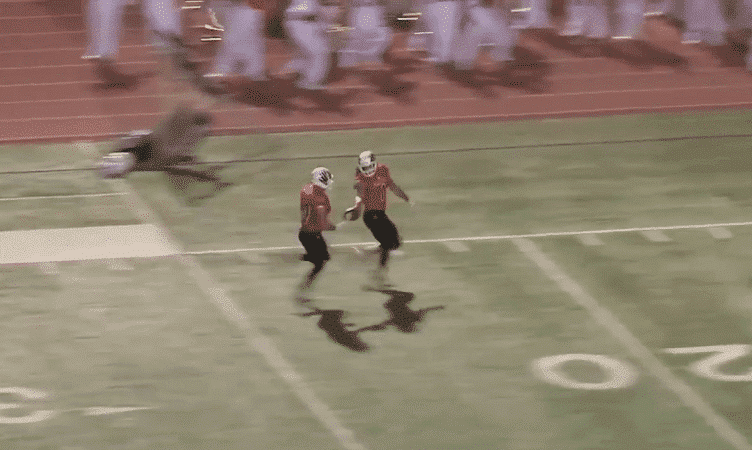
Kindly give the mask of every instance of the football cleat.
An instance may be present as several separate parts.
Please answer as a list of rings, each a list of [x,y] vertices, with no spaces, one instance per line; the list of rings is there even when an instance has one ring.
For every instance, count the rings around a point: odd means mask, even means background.
[[[358,170],[362,173],[367,176],[371,176],[375,173],[377,164],[375,161],[375,157],[371,151],[364,151],[359,155]]]
[[[328,189],[332,186],[334,181],[331,172],[327,168],[323,167],[316,167],[312,172],[312,182],[316,185],[324,189]]]
[[[126,175],[134,168],[136,161],[136,157],[130,152],[112,152],[104,156],[103,156],[98,165],[98,168],[101,175],[106,178],[118,178]]]

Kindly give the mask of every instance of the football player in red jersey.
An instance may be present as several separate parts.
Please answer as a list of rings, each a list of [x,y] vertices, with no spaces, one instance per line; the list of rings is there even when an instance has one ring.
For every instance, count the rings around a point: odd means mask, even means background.
[[[395,226],[385,213],[387,201],[387,190],[392,190],[396,195],[412,205],[413,204],[403,190],[392,180],[388,166],[376,162],[373,153],[369,151],[364,151],[359,156],[359,160],[355,175],[356,183],[354,187],[357,193],[355,206],[346,211],[346,219],[355,220],[361,215],[361,207],[363,207],[363,221],[380,244],[379,249],[379,264],[373,274],[373,282],[376,288],[380,289],[389,286],[386,277],[387,264],[391,250],[399,248],[401,244],[399,234]]]
[[[302,304],[308,303],[310,299],[305,298],[306,291],[310,290],[312,284],[330,257],[322,232],[336,230],[336,226],[330,222],[329,217],[331,210],[330,201],[326,191],[333,185],[333,177],[330,171],[323,167],[317,167],[312,172],[312,181],[303,186],[300,192],[301,225],[298,236],[306,252],[303,256],[302,260],[311,262],[314,266],[300,285],[295,299]]]

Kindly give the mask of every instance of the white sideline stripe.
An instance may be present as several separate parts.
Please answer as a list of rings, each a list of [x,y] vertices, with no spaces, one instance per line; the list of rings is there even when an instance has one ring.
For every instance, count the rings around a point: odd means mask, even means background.
[[[649,240],[655,242],[668,242],[672,240],[660,230],[645,230],[640,232]]]
[[[178,249],[170,244],[162,230],[151,224],[139,224],[137,225],[124,225],[52,229],[18,230],[0,232],[0,264],[13,264],[88,260],[97,260],[111,258],[152,257],[173,255],[179,253]]]
[[[100,193],[96,194],[79,194],[61,195],[39,196],[13,197],[4,197],[0,198],[0,202],[15,201],[28,201],[32,200],[55,199],[87,198],[118,196],[125,195],[122,193]]]
[[[604,244],[602,240],[593,234],[582,234],[577,236],[581,243],[587,246],[596,246]]]
[[[254,350],[263,356],[266,361],[291,388],[302,404],[306,406],[317,420],[336,438],[345,450],[366,450],[366,448],[356,440],[353,432],[342,424],[327,405],[319,399],[301,376],[294,369],[269,338],[264,335],[253,320],[243,312],[222,288],[218,286],[211,276],[200,264],[196,258],[182,252],[178,259],[186,268],[203,292],[224,315],[226,319],[244,333],[246,340]],[[161,228],[171,245],[178,248],[183,246],[173,237],[157,214],[153,212],[125,180],[110,180],[124,192],[128,193],[132,200],[131,206],[138,217]]]
[[[578,284],[565,273],[530,240],[522,238],[512,240],[516,247],[529,259],[533,262],[563,291],[569,294],[578,305],[587,310],[593,319],[607,330],[623,345],[625,349],[669,389],[677,395],[683,403],[699,415],[713,428],[720,437],[729,443],[737,450],[752,450],[752,447],[744,436],[737,431],[686,383],[676,376],[643,344],[620,322],[616,316],[607,309],[603,307]]]
[[[451,241],[447,242],[443,242],[444,246],[446,246],[450,251],[455,252],[466,252],[470,250],[469,247],[460,241]]]
[[[711,236],[717,239],[728,239],[734,236],[732,234],[728,229],[721,227],[712,227],[707,229]]]
[[[562,232],[553,232],[513,235],[479,236],[433,239],[407,240],[401,241],[404,243],[440,243],[456,241],[468,241],[501,240],[527,238],[558,237],[559,236],[578,236],[588,234],[605,234],[635,232],[640,232],[654,230],[670,230],[699,229],[723,227],[746,226],[752,225],[752,222],[731,222],[727,223],[702,224],[690,225],[665,226],[634,228],[610,229],[582,231]],[[302,249],[301,245],[294,246],[285,246],[250,248],[223,249],[219,250],[190,251],[185,253],[191,255],[218,254],[259,251],[268,251],[289,250]],[[330,247],[363,247],[378,244],[372,241],[370,242],[362,242],[333,244],[329,244]]]

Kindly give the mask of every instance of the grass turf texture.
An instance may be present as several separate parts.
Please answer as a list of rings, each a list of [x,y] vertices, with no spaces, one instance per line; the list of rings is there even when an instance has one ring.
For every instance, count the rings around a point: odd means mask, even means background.
[[[405,255],[392,258],[391,275],[399,290],[415,294],[411,310],[429,309],[411,333],[389,324],[388,294],[359,291],[376,257],[337,246],[315,289],[316,302],[330,318],[293,316],[291,292],[310,265],[297,261],[297,250],[201,255],[198,260],[270,337],[316,393],[368,449],[534,449],[732,448],[680,401],[508,241],[464,242],[470,251],[454,252],[437,243],[404,245]],[[326,165],[336,176],[331,198],[337,215],[353,202],[352,177],[358,152],[369,149],[390,166],[396,182],[419,204],[412,210],[392,195],[389,213],[405,239],[419,239],[750,221],[748,139],[734,138],[572,146],[550,144],[750,133],[749,112],[713,114],[658,115],[306,134],[211,138],[200,152],[205,160],[270,159],[229,165],[222,174],[235,185],[208,199],[189,203],[186,192],[175,189],[163,174],[132,174],[129,180],[188,250],[297,245],[298,191],[316,165]],[[22,416],[41,408],[59,411],[54,417],[28,425],[0,424],[0,441],[6,448],[86,448],[143,449],[338,448],[335,441],[206,300],[182,267],[170,259],[133,260],[133,271],[112,271],[102,261],[61,263],[53,276],[34,266],[5,266],[0,272],[0,307],[6,323],[0,355],[4,384],[46,390],[52,397],[3,414]],[[544,252],[640,338],[642,342],[747,438],[752,439],[750,382],[721,382],[696,376],[686,367],[708,355],[665,355],[664,348],[750,343],[750,227],[732,227],[730,240],[715,240],[705,229],[666,231],[672,242],[651,242],[638,233],[600,234],[603,245],[585,246],[574,237],[535,238]],[[3,230],[138,222],[123,197],[0,202]],[[536,358],[572,352],[607,355],[635,366],[640,378],[630,388],[595,391],[556,387],[533,376],[531,365]],[[87,170],[58,173],[1,175],[5,197],[112,192],[112,187]],[[4,148],[0,160],[6,171],[65,166],[85,168],[91,161],[63,145]],[[63,411],[94,406],[150,406],[156,409],[93,417]],[[569,363],[561,370],[579,382],[602,382],[604,375],[590,363]],[[360,221],[326,237],[332,243],[371,241]],[[431,150],[518,145],[530,148],[439,154]],[[342,321],[361,331],[338,343],[329,335]],[[745,373],[752,362],[747,356],[720,367],[725,374]],[[34,216],[33,226],[21,219],[20,213]],[[354,342],[369,350],[351,351]]]

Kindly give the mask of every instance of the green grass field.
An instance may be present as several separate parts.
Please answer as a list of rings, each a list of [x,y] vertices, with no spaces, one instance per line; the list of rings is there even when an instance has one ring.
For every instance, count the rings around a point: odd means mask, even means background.
[[[0,149],[0,234],[19,230],[113,226],[154,222],[166,228],[185,254],[153,258],[107,259],[0,265],[0,448],[26,450],[195,450],[284,449],[413,450],[752,449],[752,161],[749,137],[706,137],[752,134],[752,113],[735,111],[710,114],[655,115],[322,133],[211,138],[200,151],[204,161],[235,161],[220,173],[234,185],[213,195],[206,185],[181,186],[159,173],[132,173],[125,183],[100,180],[88,167],[107,144],[10,146]],[[392,195],[388,212],[406,241],[389,269],[395,290],[387,292],[361,290],[377,260],[366,248],[373,239],[361,221],[326,235],[333,256],[314,288],[314,298],[323,315],[297,315],[291,295],[310,264],[297,260],[298,195],[312,168],[323,164],[335,174],[332,200],[336,221],[353,200],[352,180],[358,153],[368,148],[390,167],[395,180],[416,202],[414,209]]]

